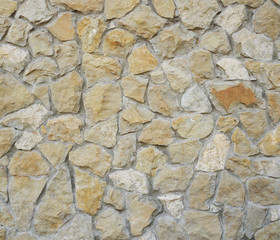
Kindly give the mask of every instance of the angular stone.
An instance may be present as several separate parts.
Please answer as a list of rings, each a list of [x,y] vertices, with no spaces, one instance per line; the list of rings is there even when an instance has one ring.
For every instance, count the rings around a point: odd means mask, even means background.
[[[11,24],[11,20],[9,18],[5,18],[1,17],[0,20],[0,40],[1,40],[3,36],[4,36],[6,32],[9,28]]]
[[[175,5],[173,1],[174,0],[153,0],[153,4],[157,13],[162,17],[169,18],[173,18],[174,16],[175,9]]]
[[[161,145],[166,146],[173,142],[173,139],[174,133],[171,128],[170,122],[168,120],[162,119],[154,119],[151,123],[144,128],[140,135],[138,140],[141,142],[154,145]]]
[[[32,55],[36,57],[36,56],[41,55],[49,56],[53,55],[53,51],[52,40],[51,36],[45,31],[39,30],[41,31],[34,31],[30,34],[28,39],[28,43],[31,48],[32,52]]]
[[[84,124],[82,120],[75,116],[67,115],[63,115],[52,119],[49,119],[47,123],[48,133],[48,139],[51,140],[61,140],[64,142],[69,143],[75,143],[80,144],[83,142],[83,138],[80,130]]]
[[[119,23],[120,25],[126,28],[130,31],[134,31],[139,35],[145,38],[151,39],[164,25],[165,25],[166,21],[153,12],[151,8],[145,5],[142,4],[136,8],[131,12],[120,20]],[[132,1],[138,1],[136,0],[129,0]]]
[[[220,131],[223,132],[228,132],[232,130],[234,128],[235,128],[239,121],[237,118],[229,116],[223,116],[219,117],[219,118],[217,122],[217,126],[218,126]]]
[[[8,183],[8,174],[5,166],[1,165],[0,166],[0,197],[6,201],[7,203],[8,199],[7,191]],[[1,216],[0,218],[1,221]],[[1,215],[1,212],[0,214]]]
[[[34,229],[37,234],[42,235],[50,235],[56,233],[59,228],[69,221],[71,217],[75,212],[73,203],[73,199],[71,183],[70,175],[69,171],[65,165],[62,165],[57,173],[51,181],[49,186],[38,207],[34,217]]]
[[[33,28],[32,25],[25,21],[18,19],[16,19],[12,24],[10,28],[5,39],[6,41],[20,46],[25,46],[28,36],[29,31]]]
[[[71,40],[75,37],[76,34],[75,29],[72,23],[73,15],[72,13],[68,12],[69,13],[64,13],[60,15],[59,16],[49,27],[48,25],[48,29],[58,40],[62,41],[66,41]]]
[[[203,50],[195,50],[190,53],[189,58],[189,66],[195,81],[200,82],[206,80],[215,78],[214,77],[214,67],[210,52]]]
[[[164,74],[162,70],[155,70],[152,72],[150,72],[150,77],[152,82],[158,84],[164,83],[165,81],[165,79]]]
[[[236,208],[225,207],[224,210],[223,215],[225,227],[224,228],[224,233],[225,239],[232,240],[236,239],[239,232],[240,228],[242,224],[242,220],[244,213],[244,212]]]
[[[137,236],[142,235],[142,233],[143,229],[151,223],[151,217],[154,211],[155,212],[158,208],[158,207],[155,201],[154,201],[149,198],[141,198],[141,195],[133,194],[134,195],[129,195],[127,198],[128,210],[128,220],[129,222],[132,235]]]
[[[127,14],[129,12],[138,4],[140,0],[107,0],[105,1],[104,10],[105,16],[107,19],[120,18]]]
[[[194,29],[199,28],[204,29],[208,27],[211,23],[216,14],[220,11],[220,8],[216,0],[186,0],[188,1],[182,0],[177,0],[177,7],[179,11],[181,19],[183,23],[186,27],[188,29]]]
[[[20,139],[15,143],[15,147],[18,149],[30,151],[32,149],[40,142],[41,142],[43,138],[39,132],[38,130],[36,131],[31,131],[33,132],[25,131],[24,131]]]
[[[67,5],[70,8],[81,12],[85,14],[88,13],[96,13],[102,11],[103,7],[104,0],[88,0],[90,1],[84,0],[51,0],[49,1],[53,4]]]
[[[156,224],[156,232],[158,239],[165,240],[173,239],[180,240],[186,240],[185,235],[181,226],[177,224],[177,223],[172,217],[168,216],[164,217],[163,216],[159,218],[158,217]]]
[[[8,228],[13,228],[15,226],[15,222],[13,217],[9,210],[8,206],[1,201],[0,202],[0,215],[1,227]],[[3,240],[6,240],[4,237]]]
[[[238,3],[242,4],[255,8],[264,3],[265,0],[238,0]]]
[[[178,194],[174,194],[170,193],[171,194],[162,195],[157,198],[161,201],[165,208],[168,213],[173,217],[177,219],[180,219],[182,214],[183,208],[184,210],[183,198],[182,196]]]
[[[154,117],[154,113],[153,113],[149,110],[136,104],[132,103],[122,112],[122,118],[128,122],[130,124],[145,123],[151,121]]]
[[[17,2],[12,0],[4,0],[1,2],[0,13],[0,17],[8,17],[12,15],[13,13],[17,8]]]
[[[124,205],[124,197],[121,191],[112,188],[108,188],[103,200],[105,203],[113,205],[117,210],[123,210],[125,206]]]
[[[261,229],[256,232],[255,237],[256,240],[264,240],[268,239],[272,240],[276,240],[280,238],[280,232],[279,230],[280,226],[280,222],[279,221],[277,222],[271,223],[267,225]]]
[[[87,124],[91,126],[97,122],[105,120],[113,116],[122,109],[121,94],[121,90],[119,85],[107,84],[98,84],[93,87],[87,93],[83,95],[83,100],[86,113],[86,120]]]
[[[125,220],[119,212],[110,208],[104,210],[96,216],[96,228],[101,234],[101,239],[112,240],[118,239],[121,240],[127,240],[130,238],[129,237],[126,226],[126,222]]]
[[[47,86],[36,86],[35,88],[34,86],[33,92],[32,92],[34,96],[38,98],[44,105],[47,109],[50,109],[50,104],[49,91],[49,87]]]
[[[124,113],[126,112],[122,112],[120,115],[119,120],[119,130],[120,134],[125,134],[135,132],[141,130],[143,128],[143,124],[141,123],[133,123],[131,124],[122,117],[123,113]]]
[[[185,142],[181,142],[169,145],[169,152],[171,159],[172,163],[177,163],[184,164],[189,163],[187,164],[193,163],[196,158],[198,157],[202,144],[200,141],[183,141]]]
[[[264,175],[276,178],[279,178],[280,176],[280,163],[278,158],[269,158],[264,157],[260,158],[256,158],[252,163],[253,168],[255,169],[256,173],[260,175]]]
[[[280,119],[280,94],[276,92],[266,92],[267,97],[268,101],[268,110],[269,114],[272,119],[275,125]]]
[[[193,174],[193,170],[191,166],[186,166],[170,165],[166,164],[158,173],[155,177],[153,183],[153,189],[158,190],[162,193],[166,193],[174,191],[185,191]]]
[[[75,175],[76,195],[77,207],[82,211],[89,214],[94,215],[95,215],[97,211],[101,206],[101,201],[103,196],[104,190],[106,186],[106,182],[99,180],[99,178],[91,176],[89,173],[80,171],[78,168],[75,168]]]
[[[7,128],[8,129],[1,129],[0,132],[0,157],[1,157],[8,152],[16,140],[17,132],[15,130]]]
[[[108,170],[110,169],[112,160],[112,156],[99,146],[94,144],[88,144],[70,152],[69,155],[69,161],[74,165],[84,168],[89,169],[95,174],[101,177],[103,177]]]
[[[214,127],[214,122],[213,118],[211,114],[204,115],[200,114],[191,114],[191,115],[180,117],[176,119],[172,122],[172,128],[177,131],[179,135],[183,138],[195,140],[201,139],[207,137],[212,131]]]
[[[104,37],[103,48],[104,56],[114,56],[118,57],[125,58],[131,49],[135,42],[135,38],[134,37],[130,32],[120,29],[116,29],[111,31]]]

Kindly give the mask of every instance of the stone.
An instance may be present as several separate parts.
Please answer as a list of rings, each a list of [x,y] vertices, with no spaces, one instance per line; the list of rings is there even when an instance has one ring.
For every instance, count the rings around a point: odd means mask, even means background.
[[[232,141],[234,145],[234,151],[236,155],[241,156],[250,156],[255,155],[259,153],[259,149],[247,138],[245,134],[241,129],[237,127],[233,133],[232,136]]]
[[[175,239],[180,240],[184,240],[186,239],[182,228],[181,226],[177,224],[177,223],[172,217],[168,216],[164,217],[163,216],[159,218],[158,218],[156,222],[156,227],[155,229],[158,239],[164,240]]]
[[[182,97],[181,101],[181,105],[184,110],[190,112],[206,113],[210,113],[212,110],[212,106],[208,98],[198,85],[199,84],[194,84],[193,86],[186,90]]]
[[[175,5],[173,1],[174,0],[166,0],[168,1],[162,0],[153,0],[153,4],[157,13],[162,17],[169,18],[173,18],[174,16],[175,9]]]
[[[236,207],[242,207],[244,203],[245,195],[245,189],[241,181],[234,177],[226,171],[223,171],[221,177],[220,182],[217,190],[217,194],[215,198],[215,202],[225,204]]]
[[[6,229],[5,231],[5,229],[1,227],[0,230],[0,238],[1,240],[5,240]]]
[[[50,104],[49,91],[49,87],[47,86],[37,86],[33,88],[33,92],[32,92],[34,96],[40,100],[44,105],[46,108],[50,110]]]
[[[5,37],[6,42],[12,43],[21,46],[25,46],[28,36],[29,31],[33,28],[32,25],[25,21],[18,19],[16,19],[12,24],[10,27],[8,32],[6,38]]]
[[[38,130],[36,131],[31,131],[33,132],[25,131],[24,131],[20,139],[15,143],[15,147],[18,149],[23,150],[27,150],[29,151],[33,149],[37,144],[41,142],[43,138],[39,132]]]
[[[17,132],[14,130],[10,128],[0,129],[0,157],[1,157],[8,152],[16,140]]]
[[[122,118],[130,124],[145,123],[151,121],[154,117],[154,113],[147,109],[136,104],[132,103],[121,113]]]
[[[61,140],[66,143],[73,143],[82,144],[83,140],[83,138],[80,130],[84,124],[82,120],[75,116],[67,115],[61,115],[63,116],[56,117],[52,119],[49,119],[47,123],[48,133],[48,139],[51,140]]]
[[[239,31],[233,34],[232,37],[235,48],[239,52],[243,55],[243,56],[252,58],[256,60],[270,61],[273,57],[273,41],[269,38],[262,34],[256,34],[249,31],[245,28],[244,28]]]
[[[69,12],[68,13],[64,13],[58,16],[58,17],[52,24],[48,26],[48,29],[58,40],[63,41],[67,41],[72,40],[75,36],[76,34],[74,26],[72,22],[73,16],[73,14]]]
[[[268,122],[266,116],[266,112],[263,110],[259,110],[261,111],[253,112],[243,112],[239,114],[239,116],[240,120],[246,131],[247,132],[249,137],[257,139],[260,139],[263,134],[268,126]]]
[[[198,82],[214,78],[214,67],[210,52],[203,50],[195,50],[190,53],[189,58],[189,66],[193,76],[193,79]]]
[[[154,178],[153,185],[154,190],[158,190],[162,193],[168,193],[174,191],[185,191],[188,186],[193,174],[193,170],[191,166],[174,165],[170,165],[166,164],[162,168],[157,174]]]
[[[30,56],[28,51],[9,44],[2,44],[0,47],[0,66],[4,69],[8,71],[13,73],[18,74],[24,69],[27,63],[30,59]]]
[[[28,43],[31,48],[32,52],[32,55],[35,57],[39,55],[42,55],[49,56],[53,55],[53,51],[52,40],[51,36],[45,31],[39,30],[41,31],[34,31],[31,33],[30,34],[28,39]]]
[[[208,32],[203,35],[200,41],[199,46],[204,49],[210,51],[214,53],[218,53],[225,54],[229,53],[231,49],[229,41],[227,36],[224,30],[220,30],[219,28],[219,30],[211,32]]]
[[[37,240],[37,237],[34,236],[27,233],[23,233],[18,235],[13,239],[16,240]]]
[[[133,35],[129,32],[122,29],[115,29],[111,31],[104,37],[103,46],[103,50],[104,56],[114,56],[122,58],[124,58],[127,56],[135,42],[136,41]]]
[[[76,166],[78,166],[82,168],[89,169],[95,174],[101,177],[103,177],[109,169],[110,169],[112,160],[112,156],[108,153],[101,147],[97,145],[93,144],[90,144],[83,146],[74,150],[70,151],[69,155],[69,159],[70,163]]]
[[[182,195],[169,193],[169,194],[162,195],[158,197],[158,198],[164,206],[166,210],[170,215],[176,219],[180,219],[182,214],[183,208],[184,210],[183,197],[181,196]]]
[[[272,92],[268,91],[266,93],[268,101],[268,110],[269,114],[272,119],[275,125],[280,119],[280,111],[279,113],[280,107],[280,94],[276,92]]]
[[[50,87],[52,95],[52,99],[55,107],[58,112],[67,113],[76,113],[79,111],[80,105],[80,101],[83,83],[83,80],[79,74],[75,71],[72,72],[64,76],[60,79],[50,84]]]
[[[237,118],[229,116],[223,116],[219,117],[219,118],[217,122],[217,126],[218,126],[220,131],[223,132],[229,132],[234,128],[235,128],[238,123],[239,123],[239,120]]]
[[[0,158],[0,165],[5,166],[5,167],[8,166],[9,160],[7,156],[3,156],[5,157]]]
[[[64,225],[72,216],[75,212],[73,201],[72,189],[71,185],[70,174],[68,169],[66,165],[62,165],[59,170],[51,181],[47,189],[45,194],[41,200],[39,205],[37,208],[34,218],[34,229],[37,234],[46,236],[56,233],[58,229]]]
[[[138,131],[142,129],[143,129],[143,124],[139,123],[133,123],[131,124],[122,117],[123,113],[124,112],[122,112],[119,117],[119,131],[121,135],[134,132]]]
[[[78,47],[78,45],[76,41],[70,41],[59,44],[55,48],[55,54],[56,58],[61,74],[64,74],[75,69],[80,62],[79,52]]]
[[[17,8],[17,2],[13,0],[3,0],[2,4],[1,2],[0,13],[0,17],[8,17],[12,15],[14,11],[15,12]]]
[[[151,8],[142,4],[137,7],[131,12],[122,18],[121,18],[119,22],[120,26],[127,28],[130,31],[136,32],[138,36],[139,35],[144,38],[150,39],[165,25],[166,21],[155,13],[153,12]],[[129,0],[132,1],[139,1],[137,0]]]
[[[1,165],[0,166],[0,196],[6,203],[8,200],[7,188],[8,186],[8,174],[5,166]],[[1,220],[1,216],[0,218]]]
[[[236,208],[226,207],[225,206],[223,213],[223,217],[225,226],[224,229],[224,233],[225,239],[232,240],[236,239],[238,236],[239,231],[242,224],[242,220],[244,213],[244,212]]]
[[[162,119],[158,118],[160,119],[154,119],[150,124],[145,127],[141,133],[141,134],[138,139],[141,142],[154,145],[159,145],[166,146],[173,142],[173,139],[174,133],[171,128],[170,122],[168,120]]]
[[[215,192],[215,184],[216,176],[215,174],[203,173],[198,173],[195,177],[193,181],[190,186],[189,195],[188,197],[189,203],[190,208],[202,210],[209,210],[209,202],[210,198],[212,198]]]
[[[220,11],[220,8],[216,0],[197,0],[199,1],[190,0],[186,1],[182,0],[177,0],[176,3],[177,3],[177,7],[179,11],[181,19],[183,23],[186,27],[188,29],[206,29],[211,23],[216,14]]]
[[[164,116],[174,116],[179,109],[179,105],[178,101],[177,96],[170,88],[169,85],[165,84],[166,85],[149,85],[147,94],[149,106],[152,111],[155,112],[162,114]]]
[[[147,180],[146,175],[138,171],[136,171],[132,169],[127,169],[129,170],[120,170],[113,172],[109,174],[109,177],[112,181],[115,188],[120,188],[125,190],[139,193],[143,194],[147,194],[148,192]]]
[[[249,6],[253,8],[255,8],[259,6],[264,3],[264,0],[238,0],[238,3],[243,4]]]
[[[120,18],[124,16],[129,12],[134,9],[134,7],[141,1],[139,0],[105,0],[104,11],[106,19]]]
[[[23,79],[26,83],[31,84],[46,83],[50,82],[52,78],[58,75],[58,67],[56,63],[53,59],[45,57],[41,57],[43,58],[38,58],[32,61],[26,68],[23,74]]]
[[[156,240],[155,234],[150,230],[146,231],[139,239],[140,240]]]
[[[278,178],[280,177],[280,164],[278,158],[264,157],[260,157],[262,158],[255,158],[253,162],[252,160],[252,165],[255,170],[257,174],[271,177]]]
[[[146,147],[148,148],[143,148],[138,151],[137,156],[136,170],[137,170],[153,177],[156,175],[157,171],[161,169],[167,161],[167,156],[162,152],[156,148],[154,147]]]
[[[278,0],[273,0],[273,2],[274,2],[279,5],[280,5],[280,1]]]
[[[47,118],[50,114],[50,112],[43,106],[39,104],[35,103],[35,104],[31,105],[28,107],[20,110],[14,113],[12,113],[6,116],[2,119],[2,124],[6,126],[12,127],[21,130],[26,130],[30,131],[38,129],[38,128]]]
[[[162,68],[169,82],[172,89],[179,92],[183,92],[186,88],[190,86],[192,82],[192,77],[189,69],[187,66],[187,62],[185,59],[179,58],[178,59],[174,59],[169,61],[162,64]]]
[[[114,240],[116,239],[125,240],[129,239],[129,236],[127,232],[126,223],[125,219],[122,216],[119,212],[110,208],[104,210],[96,216],[96,225],[95,223],[96,228],[101,234],[101,239],[108,240]]]
[[[280,211],[279,207],[274,208],[270,209],[270,221],[273,222],[279,220],[280,216]]]
[[[84,0],[50,0],[50,1],[53,5],[57,4],[64,5],[64,4],[71,8],[71,9],[79,11],[85,14],[88,13],[97,13],[101,11],[102,11],[103,7],[104,0],[88,0],[90,1]]]
[[[182,225],[186,232],[187,232],[189,240],[205,239],[218,240],[220,239],[222,235],[222,231],[221,226],[218,215],[211,213],[206,212],[190,211],[185,211],[182,219],[183,223]]]
[[[247,18],[247,16],[246,7],[242,5],[230,5],[219,14],[215,20],[215,23],[223,28],[229,34],[231,34],[237,31]]]
[[[45,185],[47,180],[46,178],[35,179],[28,177],[16,176],[10,178],[9,185],[9,199],[11,208],[13,212],[15,218],[14,220],[19,231],[28,231],[30,228],[33,212],[34,212],[37,200],[41,193]]]
[[[256,232],[255,237],[256,240],[264,240],[266,239],[275,240],[279,239],[280,235],[279,229],[280,225],[280,224],[279,220],[278,222],[271,223],[267,225],[261,229]]]
[[[253,20],[254,31],[257,33],[263,33],[265,34],[274,40],[277,38],[280,32],[280,11],[271,1],[267,1],[267,2],[257,9],[258,10],[254,13]]]
[[[119,85],[107,84],[98,84],[93,87],[85,94],[83,96],[84,107],[86,112],[86,120],[87,124],[91,126],[96,123],[107,119],[115,115],[120,111],[122,107],[121,90]]]
[[[241,62],[234,58],[224,58],[218,61],[217,60],[217,65],[222,68],[225,73],[226,80],[255,80],[255,78],[250,76],[247,70],[242,64]]]
[[[275,179],[266,177],[258,176],[259,177],[252,178],[247,181],[248,191],[248,196],[251,201],[256,204],[260,204],[264,206],[273,204],[275,205],[280,203],[280,194],[278,188],[279,190],[280,183],[279,179]]]
[[[132,235],[137,236],[142,235],[143,229],[151,223],[152,214],[158,209],[156,202],[148,198],[141,198],[141,195],[134,194],[127,196],[128,214],[128,220],[129,222]]]
[[[52,18],[55,13],[53,10],[50,10],[45,0],[28,0],[23,2],[19,7],[15,16],[16,18],[23,17],[31,22],[36,25],[47,22],[48,21]]]
[[[14,219],[11,213],[10,212],[10,211],[7,204],[6,204],[1,201],[0,202],[0,213],[1,227],[8,228],[13,228],[15,225]],[[2,239],[5,240],[5,238]]]
[[[45,157],[52,165],[54,168],[58,167],[64,162],[69,151],[71,150],[72,146],[73,145],[66,145],[60,142],[44,141],[46,142],[41,143],[37,145],[38,148]]]
[[[175,144],[170,144],[168,148],[170,157],[172,163],[189,164],[193,163],[198,156],[202,147],[202,143],[199,141],[183,141],[185,142],[173,143]]]
[[[137,48],[132,52],[128,58],[129,66],[129,71],[133,74],[138,74],[147,72],[152,70],[156,68],[158,64],[157,60],[154,56],[148,49],[145,44],[142,46]]]
[[[124,203],[124,198],[122,192],[118,190],[112,188],[108,188],[103,200],[106,203],[112,205],[118,210],[123,210],[125,208]]]
[[[9,28],[12,22],[11,21],[9,18],[5,18],[1,17],[0,20],[0,40],[1,40],[3,36],[4,36],[6,32]]]
[[[144,103],[144,97],[146,89],[148,83],[148,79],[147,79],[133,75],[129,76],[122,78],[121,82],[121,86],[123,90],[125,96],[133,99],[142,103]]]
[[[177,131],[180,136],[189,140],[197,140],[202,139],[208,136],[212,131],[214,127],[214,122],[213,118],[211,114],[201,115],[203,114],[191,114],[189,115],[180,117],[176,119],[172,122],[172,128]]]
[[[101,202],[106,184],[107,183],[94,176],[94,177],[89,174],[89,173],[81,171],[77,168],[75,168],[75,177],[76,193],[77,208],[81,210],[83,212],[88,214],[95,215],[98,210],[101,206]]]
[[[79,37],[80,37],[82,44],[83,51],[89,53],[98,52],[98,49],[101,42],[101,39],[102,35],[106,28],[106,24],[103,18],[101,16],[96,18],[90,17],[85,17],[80,20],[77,25],[77,32]]]

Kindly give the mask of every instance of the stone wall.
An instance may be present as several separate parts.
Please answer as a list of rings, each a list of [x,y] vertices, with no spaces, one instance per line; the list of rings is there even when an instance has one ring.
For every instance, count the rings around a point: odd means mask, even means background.
[[[238,240],[243,239],[280,240],[280,106],[280,0],[168,0],[0,0],[0,235],[0,240],[129,240]]]

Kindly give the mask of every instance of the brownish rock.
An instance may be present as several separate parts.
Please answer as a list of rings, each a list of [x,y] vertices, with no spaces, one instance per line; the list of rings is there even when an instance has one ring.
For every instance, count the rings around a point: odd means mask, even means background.
[[[13,129],[7,128],[9,129],[1,129],[0,132],[0,157],[1,157],[8,152],[10,148],[11,148],[13,144],[16,140],[16,135],[17,137],[16,131]]]
[[[75,10],[77,10],[83,13],[96,13],[102,11],[103,7],[104,0],[50,0],[51,3],[54,4],[66,5],[71,8]]]
[[[272,119],[275,125],[280,119],[280,94],[276,92],[272,92],[268,91],[266,93],[268,101],[268,110],[269,114]]]

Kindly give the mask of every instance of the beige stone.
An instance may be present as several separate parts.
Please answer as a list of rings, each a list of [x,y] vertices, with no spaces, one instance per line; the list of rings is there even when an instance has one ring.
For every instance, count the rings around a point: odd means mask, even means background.
[[[104,11],[105,15],[107,19],[120,18],[127,14],[129,12],[138,4],[140,0],[105,0]]]
[[[236,208],[225,207],[224,210],[223,215],[225,226],[224,230],[224,234],[225,238],[229,240],[233,240],[237,238],[238,236],[239,231],[242,224],[242,220],[244,213],[244,212]]]
[[[169,193],[169,194],[162,195],[158,197],[158,198],[164,206],[166,210],[170,215],[176,219],[180,219],[184,208],[183,199],[182,195]]]
[[[175,5],[173,1],[174,0],[153,0],[153,4],[157,13],[161,16],[167,18],[172,18],[174,17]]]
[[[253,168],[255,169],[256,173],[260,175],[264,175],[276,178],[279,178],[280,176],[280,163],[278,159],[279,158],[262,157],[260,158],[256,158],[252,163]]]
[[[280,156],[280,150],[279,146],[280,138],[279,139],[280,133],[280,126],[277,126],[275,129],[269,132],[259,141],[258,146],[260,150],[261,153],[267,156]]]
[[[50,1],[53,5],[56,4],[64,5],[64,4],[71,8],[71,9],[79,11],[85,14],[86,13],[97,13],[101,11],[102,11],[103,7],[104,0],[50,0]]]
[[[113,205],[117,210],[123,210],[125,206],[124,205],[124,197],[121,191],[112,188],[108,188],[103,200],[105,203]]]
[[[239,121],[237,118],[229,116],[223,116],[219,117],[219,118],[217,122],[217,126],[218,126],[220,131],[223,132],[228,132],[232,130],[234,128],[235,128]]]
[[[153,113],[149,110],[145,108],[140,106],[133,103],[131,103],[122,113],[121,115],[123,119],[127,121],[130,124],[145,123],[151,121],[154,117],[154,113]]]
[[[20,46],[25,46],[27,41],[28,35],[31,29],[33,28],[32,25],[25,21],[18,19],[16,19],[12,24],[9,29],[9,30],[5,39],[6,41]]]
[[[280,66],[279,62],[273,62],[269,63],[264,63],[263,66],[264,70],[266,75],[269,80],[270,81],[271,81],[274,86],[279,87],[280,85],[280,80],[279,76],[280,72]]]
[[[73,14],[69,12],[70,13],[64,13],[60,15],[59,16],[49,27],[48,25],[48,29],[58,40],[62,41],[66,41],[71,40],[75,37],[76,34],[74,26],[72,22],[73,16]]]
[[[97,122],[105,120],[111,117],[121,110],[122,106],[121,97],[121,90],[119,85],[107,84],[98,84],[93,87],[88,92],[83,95],[83,100],[86,113],[86,122],[91,126]]]
[[[8,183],[8,174],[5,166],[1,165],[0,166],[0,197],[6,201],[7,203],[8,199],[7,191]],[[1,216],[0,218],[1,220]]]
[[[51,36],[46,32],[48,31],[40,30],[36,30],[38,31],[34,31],[29,35],[28,42],[29,46],[30,46],[32,51],[32,55],[36,57],[36,56],[41,55],[49,56],[53,55],[53,51],[52,40]]]
[[[278,0],[273,0],[273,2],[274,2],[279,5],[280,5],[280,1]]]
[[[69,161],[74,165],[84,168],[89,169],[95,174],[101,177],[103,177],[108,170],[110,169],[112,160],[112,156],[108,153],[101,147],[97,145],[93,144],[90,144],[83,146],[75,150],[70,151],[69,156]]]
[[[1,17],[0,20],[0,40],[1,40],[3,36],[4,36],[6,32],[9,28],[11,24],[12,23],[10,19],[8,18]]]
[[[97,211],[101,206],[101,202],[106,184],[104,181],[99,180],[99,178],[91,176],[89,173],[81,171],[77,168],[75,168],[75,175],[76,195],[77,207],[82,211],[89,214],[94,215],[95,215]]]
[[[134,37],[130,32],[120,29],[116,29],[111,31],[104,37],[103,48],[104,56],[114,56],[118,57],[125,58],[131,49],[135,42],[135,38]]]
[[[29,151],[33,149],[38,143],[42,141],[43,138],[40,133],[39,130],[35,130],[37,131],[28,132],[30,131],[24,131],[22,135],[19,140],[15,143],[15,147],[18,149],[23,150],[27,150]]]
[[[139,239],[140,240],[156,240],[155,234],[150,230],[146,231]]]
[[[0,157],[1,157],[8,152],[16,140],[17,132],[15,130],[8,128],[4,129],[1,129],[0,132]]]
[[[0,238],[1,240],[5,240],[6,229],[5,231],[5,229],[1,227],[0,230]]]
[[[256,240],[266,240],[264,239],[276,240],[280,238],[280,233],[279,229],[280,227],[280,223],[279,221],[277,222],[271,223],[267,225],[261,229],[256,232],[255,237]]]
[[[135,132],[140,130],[143,129],[143,124],[141,123],[130,123],[123,118],[122,116],[124,112],[122,112],[119,117],[119,131],[121,135],[125,134]]]
[[[36,86],[35,88],[34,86],[33,92],[32,92],[34,96],[38,98],[44,105],[46,108],[50,110],[50,102],[49,91],[49,87],[47,86]]]
[[[75,143],[80,144],[83,142],[83,138],[80,130],[84,124],[82,120],[75,116],[69,115],[64,115],[51,119],[49,119],[47,123],[48,133],[48,139],[51,140],[62,140],[63,142],[70,143]]]
[[[174,133],[171,128],[170,122],[168,120],[160,119],[154,119],[148,126],[144,128],[140,135],[138,140],[141,142],[154,145],[161,145],[166,146],[173,142],[173,139]]]
[[[259,6],[264,3],[264,0],[238,0],[238,3],[242,4],[255,8]]]
[[[153,12],[151,8],[142,4],[136,8],[131,12],[127,15],[121,19],[120,18],[119,24],[124,27],[131,31],[135,31],[138,35],[142,36],[142,37],[150,39],[151,38],[163,27],[166,22],[167,21],[163,19]]]
[[[1,225],[5,228],[13,228],[15,225],[14,219],[11,213],[10,212],[10,211],[7,204],[3,203],[4,202],[0,201],[0,217]],[[2,240],[6,240],[5,238]]]
[[[134,76],[135,75],[130,75],[132,76],[129,76],[122,78],[121,83],[121,87],[122,87],[124,91],[124,95],[142,103],[144,103],[144,97],[148,81],[147,79]]]
[[[156,84],[160,84],[165,82],[165,79],[164,74],[162,70],[155,70],[151,72],[150,73],[150,78],[152,82]]]
[[[157,219],[156,226],[156,228],[155,228],[158,239],[165,240],[173,239],[182,240],[186,239],[185,235],[182,228],[172,217],[168,216],[161,216],[161,217]]]
[[[34,236],[27,233],[23,233],[18,235],[13,239],[16,240],[37,240],[37,237]]]
[[[12,0],[4,0],[1,2],[0,13],[0,17],[8,17],[12,15],[13,13],[17,8],[17,2]]]
[[[80,75],[75,71],[73,71],[55,82],[51,83],[50,87],[52,95],[52,99],[55,107],[58,112],[67,113],[76,113],[79,111],[80,105],[80,101],[82,89],[83,81]]]

